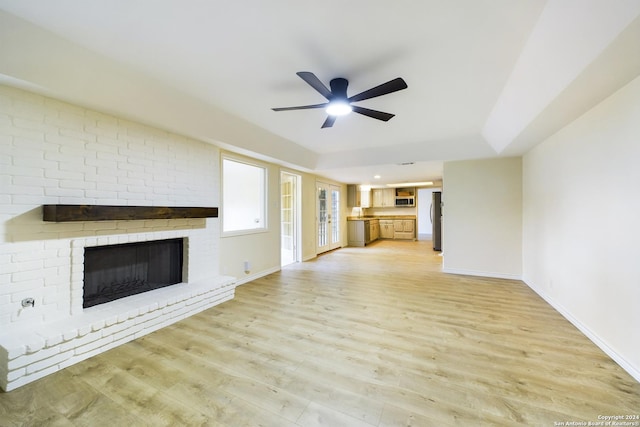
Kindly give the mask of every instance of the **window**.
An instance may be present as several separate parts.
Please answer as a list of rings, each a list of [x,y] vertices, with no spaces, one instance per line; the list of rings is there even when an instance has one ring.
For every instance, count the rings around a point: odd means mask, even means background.
[[[267,170],[263,167],[228,158],[223,158],[222,169],[222,213],[223,233],[240,234],[266,230],[266,194]]]

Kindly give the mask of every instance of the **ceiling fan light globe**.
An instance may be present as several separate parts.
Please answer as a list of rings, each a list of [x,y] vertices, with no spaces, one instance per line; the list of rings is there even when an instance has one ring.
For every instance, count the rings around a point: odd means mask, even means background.
[[[325,110],[328,115],[335,116],[341,116],[346,115],[352,112],[352,107],[347,102],[341,101],[331,101]]]

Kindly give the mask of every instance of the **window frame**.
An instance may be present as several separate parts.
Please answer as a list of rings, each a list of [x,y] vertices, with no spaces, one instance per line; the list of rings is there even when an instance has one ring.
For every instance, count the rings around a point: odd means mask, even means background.
[[[221,237],[225,237],[265,233],[269,231],[268,220],[268,183],[269,175],[267,166],[261,163],[226,154],[221,156],[220,166],[221,186],[220,184],[221,194],[221,216]],[[261,202],[262,206],[260,208],[262,219],[262,226],[253,228],[239,228],[231,230],[225,230],[225,226],[229,222],[225,222],[225,218],[232,213],[226,211],[227,204],[225,201],[225,162],[232,162],[262,170]]]

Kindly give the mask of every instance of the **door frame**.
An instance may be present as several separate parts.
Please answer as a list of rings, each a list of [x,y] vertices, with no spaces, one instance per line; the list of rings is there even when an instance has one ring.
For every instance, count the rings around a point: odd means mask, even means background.
[[[280,219],[281,263],[281,267],[298,262],[302,259],[302,246],[301,219],[302,207],[301,176],[291,172],[280,170]],[[291,229],[293,234],[292,238],[293,242],[292,259],[290,262],[282,257],[282,252],[290,250],[284,247],[283,238],[283,230],[285,223],[283,215],[283,210],[282,201],[284,196],[283,191],[284,177],[292,179],[293,187],[291,194],[292,199],[291,204],[292,213],[291,218],[292,225]]]

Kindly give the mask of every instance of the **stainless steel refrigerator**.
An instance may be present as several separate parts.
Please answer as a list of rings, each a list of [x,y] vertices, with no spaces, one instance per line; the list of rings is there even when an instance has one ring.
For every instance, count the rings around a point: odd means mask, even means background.
[[[430,211],[431,215],[432,229],[432,235],[433,249],[436,251],[441,251],[442,237],[442,193],[433,191],[432,196],[432,201]]]

